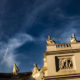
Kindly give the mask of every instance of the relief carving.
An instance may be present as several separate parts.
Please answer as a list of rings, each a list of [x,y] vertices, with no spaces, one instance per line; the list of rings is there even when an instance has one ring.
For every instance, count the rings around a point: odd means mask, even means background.
[[[59,60],[59,69],[69,69],[73,68],[73,64],[71,59],[69,58],[63,58]]]
[[[73,69],[73,64],[72,57],[71,56],[67,56],[67,57],[62,56],[60,57],[56,57],[56,69],[57,71],[62,70],[69,69]]]

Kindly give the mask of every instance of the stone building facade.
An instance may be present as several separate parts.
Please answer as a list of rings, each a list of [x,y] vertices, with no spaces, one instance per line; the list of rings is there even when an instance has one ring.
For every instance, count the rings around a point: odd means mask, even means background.
[[[42,54],[44,54],[44,64],[42,68],[38,68],[36,64],[34,64],[34,68],[33,68],[32,72],[28,73],[20,73],[19,72],[18,73],[19,69],[16,64],[14,64],[13,71],[12,73],[8,74],[0,74],[0,80],[80,80],[80,42],[76,40],[75,34],[73,34],[70,39],[70,43],[64,43],[58,44],[53,40],[52,40],[50,35],[48,36],[48,40],[45,42],[47,42],[46,51]]]
[[[48,37],[46,49],[46,52],[44,52],[44,66],[39,70],[35,72],[35,73],[34,75],[34,70],[32,76],[37,80],[80,80],[80,42],[76,40],[75,34],[73,34],[70,39],[70,43],[66,43],[58,44],[53,40],[52,41],[50,34]],[[36,66],[36,70],[38,69]]]

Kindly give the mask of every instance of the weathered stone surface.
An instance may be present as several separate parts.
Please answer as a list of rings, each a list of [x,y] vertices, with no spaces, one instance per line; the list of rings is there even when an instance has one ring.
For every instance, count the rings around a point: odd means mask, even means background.
[[[42,67],[46,67],[46,71],[44,71],[44,80],[80,80],[80,60],[79,62],[80,58],[80,42],[76,40],[76,38],[74,34],[73,34],[70,39],[71,41],[71,43],[66,43],[56,44],[58,43],[53,44],[53,42],[52,43],[48,43],[49,42],[53,41],[54,40],[49,39],[51,40],[48,39],[47,41],[47,44],[46,48],[47,48],[46,52],[44,52],[44,66]]]

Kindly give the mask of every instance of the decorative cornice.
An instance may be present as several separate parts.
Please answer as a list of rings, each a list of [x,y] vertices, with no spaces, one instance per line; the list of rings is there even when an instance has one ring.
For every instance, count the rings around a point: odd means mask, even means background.
[[[44,52],[44,55],[51,55],[62,54],[75,53],[79,53],[80,51],[80,49],[69,49],[71,50],[66,50],[54,51],[50,51]]]

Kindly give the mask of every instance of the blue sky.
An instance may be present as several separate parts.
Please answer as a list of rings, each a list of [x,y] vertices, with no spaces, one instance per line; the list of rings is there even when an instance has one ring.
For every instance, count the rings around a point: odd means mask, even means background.
[[[52,39],[59,43],[69,42],[69,39],[73,32],[74,34],[75,32],[77,40],[80,40],[80,0],[0,0],[0,72],[12,72],[12,68],[14,63],[16,63],[20,69],[21,72],[28,72],[32,70],[33,68],[33,64],[37,63],[39,67],[42,67],[43,65],[43,52],[47,51],[46,50],[46,42],[48,34],[50,34],[52,35]]]

